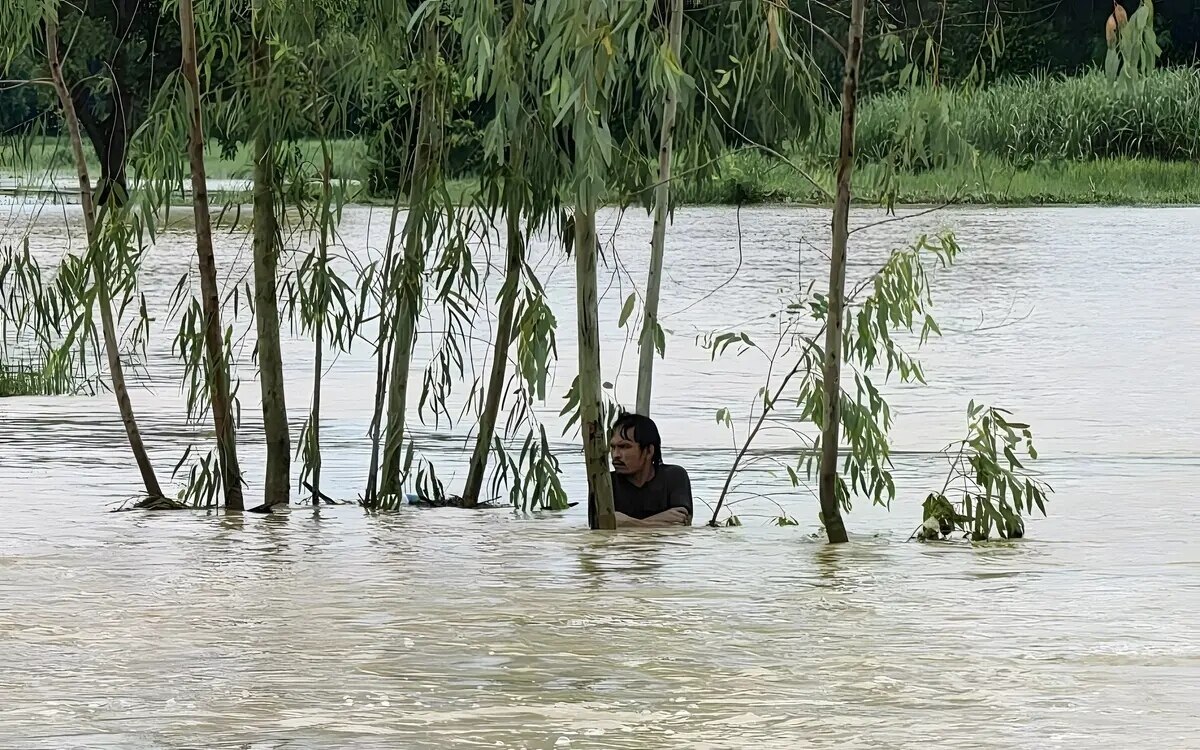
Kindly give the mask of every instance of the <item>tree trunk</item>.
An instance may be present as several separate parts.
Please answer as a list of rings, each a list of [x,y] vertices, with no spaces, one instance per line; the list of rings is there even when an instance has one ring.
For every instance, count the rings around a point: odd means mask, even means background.
[[[131,134],[130,120],[132,103],[128,91],[118,88],[103,100],[104,106],[112,111],[106,116],[99,119],[91,112],[87,92],[82,86],[77,86],[72,95],[79,122],[94,150],[100,165],[100,177],[96,187],[95,205],[106,205],[112,200],[119,206],[124,204],[128,196],[128,188],[126,166],[129,141]]]
[[[654,220],[650,264],[639,352],[639,373],[636,408],[637,412],[646,416],[650,414],[654,364],[658,326],[658,314],[666,228],[670,210],[670,184],[672,169],[673,136],[678,100],[678,91],[669,87],[665,99],[660,135],[659,174],[654,199]],[[683,0],[671,0],[668,41],[672,55],[678,60],[680,55],[682,30]]]
[[[188,100],[188,147],[193,195],[193,206],[196,228],[196,247],[200,277],[210,397],[220,459],[226,510],[238,511],[244,510],[241,473],[236,450],[236,426],[230,388],[230,370],[225,354],[218,281],[212,237],[204,149],[205,142],[202,117],[201,92],[197,66],[197,48],[192,0],[180,0],[179,11],[182,53],[182,69]]]
[[[398,288],[392,328],[393,334],[387,401],[387,423],[385,434],[380,491],[383,496],[398,496],[402,488],[405,427],[407,394],[415,336],[416,321],[419,314],[423,257],[422,237],[419,225],[423,223],[423,209],[414,204],[410,208],[405,227],[405,251],[397,272]]]
[[[323,309],[316,317],[314,352],[314,381],[312,403],[309,425],[309,456],[311,475],[312,504],[315,509],[320,506],[320,477],[321,471],[320,428],[323,357],[323,332],[326,323]],[[328,143],[322,137],[322,212],[320,220],[319,252],[320,260],[318,266],[323,274],[328,273],[328,249],[331,231],[332,189],[332,155]]]
[[[125,380],[119,349],[119,341],[114,319],[104,259],[100,255],[98,231],[91,184],[84,152],[79,121],[69,89],[66,85],[59,56],[57,18],[49,14],[45,17],[47,57],[54,87],[63,111],[63,118],[67,128],[78,179],[87,241],[95,272],[98,305],[100,309],[103,340],[113,388],[124,427],[148,497],[159,500],[163,495],[138,428]]]
[[[478,504],[503,393],[509,349],[511,344],[516,301],[525,252],[525,244],[520,225],[521,218],[519,206],[512,205],[506,213],[507,259],[504,281],[500,294],[500,301],[491,368],[484,407],[480,417],[477,437],[462,498],[464,507],[473,507]]]
[[[398,271],[398,294],[393,327],[394,334],[390,378],[388,389],[388,408],[380,491],[383,496],[397,496],[402,492],[405,427],[407,394],[417,324],[422,304],[422,290],[424,271],[424,240],[434,175],[438,111],[440,104],[431,84],[425,83],[421,98],[416,148],[414,153],[408,213],[404,228],[404,255]],[[424,32],[426,57],[431,63],[436,60],[438,52],[437,30],[429,26]]]
[[[269,117],[267,97],[264,92],[270,81],[271,53],[266,42],[259,37],[253,41],[254,95],[258,100],[259,120],[254,134],[253,253],[258,360],[267,455],[263,509],[268,510],[276,505],[287,505],[290,500],[290,439],[285,399],[277,293],[278,231],[275,208],[277,194],[274,135]]]
[[[392,341],[390,330],[387,298],[394,272],[394,252],[401,198],[399,191],[392,208],[382,276],[384,288],[380,295],[379,324],[376,353],[376,378],[375,395],[372,419],[369,428],[371,443],[369,470],[363,502],[366,507],[371,508],[378,506],[378,485],[380,462],[381,435],[389,374],[389,366]]]
[[[830,543],[843,543],[848,539],[836,492],[839,459],[842,344],[843,333],[849,209],[851,200],[851,182],[854,164],[855,119],[866,0],[852,0],[841,102],[841,126],[839,155],[836,174],[837,188],[832,224],[832,240],[828,299],[829,305],[826,333],[823,374],[824,402],[819,484],[822,520]]]
[[[120,108],[106,120],[106,137],[100,142],[92,141],[100,163],[101,173],[98,188],[98,205],[105,205],[112,201],[118,206],[124,205],[128,198],[128,184],[126,170],[129,135],[127,124],[124,96],[113,96],[113,102]]]
[[[595,501],[597,523],[600,529],[616,529],[616,522],[611,480],[608,465],[608,437],[603,418],[604,411],[600,364],[597,276],[597,242],[594,210],[577,209],[575,217],[575,245],[577,297],[577,328],[579,359],[579,372],[577,386],[580,400],[581,424],[590,497]]]

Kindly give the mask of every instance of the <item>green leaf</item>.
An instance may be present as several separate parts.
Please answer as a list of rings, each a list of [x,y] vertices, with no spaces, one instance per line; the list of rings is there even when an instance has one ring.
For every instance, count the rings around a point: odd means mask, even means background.
[[[619,327],[625,327],[626,323],[633,312],[636,302],[636,298],[635,293],[631,293],[627,298],[623,306],[618,323]]]
[[[938,336],[942,335],[941,331],[933,317],[929,314],[926,314],[921,334],[921,343],[925,343],[927,340],[930,332]]]
[[[1109,48],[1105,60],[1105,72],[1107,77],[1111,80],[1115,81],[1118,75],[1120,63],[1119,57],[1116,49]]]
[[[1012,450],[1010,446],[1005,446],[1004,451],[1006,457],[1012,467],[1019,468],[1024,468]]]

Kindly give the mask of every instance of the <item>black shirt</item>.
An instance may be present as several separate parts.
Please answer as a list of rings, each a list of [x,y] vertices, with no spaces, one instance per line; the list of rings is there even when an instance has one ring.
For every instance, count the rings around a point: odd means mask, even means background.
[[[648,482],[640,487],[633,484],[626,476],[611,472],[615,511],[637,519],[644,519],[675,507],[685,508],[690,516],[694,512],[689,475],[681,466],[663,464],[656,467],[654,477]],[[589,526],[593,529],[598,528],[594,498],[589,494],[588,510]]]

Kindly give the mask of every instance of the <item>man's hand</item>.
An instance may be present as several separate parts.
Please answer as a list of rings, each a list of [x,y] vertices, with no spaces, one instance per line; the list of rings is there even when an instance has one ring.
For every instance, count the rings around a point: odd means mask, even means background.
[[[656,525],[662,526],[683,525],[690,525],[691,517],[686,508],[674,507],[646,519],[646,521],[654,521]]]
[[[638,519],[616,511],[615,515],[617,528],[634,528],[648,526],[642,519]]]

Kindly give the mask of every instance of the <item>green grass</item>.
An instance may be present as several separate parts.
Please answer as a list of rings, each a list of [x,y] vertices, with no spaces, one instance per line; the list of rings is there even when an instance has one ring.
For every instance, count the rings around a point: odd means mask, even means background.
[[[1097,204],[1114,205],[1200,204],[1200,163],[1141,160],[1099,160],[1087,162],[1042,162],[1020,169],[993,156],[980,156],[976,163],[912,173],[894,174],[895,203],[915,205],[938,204],[1039,205]],[[765,203],[829,204],[834,192],[833,168],[827,164],[810,161],[792,161],[795,165],[769,161],[758,155],[744,154],[731,158],[732,166],[722,178],[683,188],[681,202],[698,204]],[[859,204],[880,204],[886,195],[888,171],[878,164],[866,164],[854,174],[854,197]]]
[[[934,108],[945,107],[950,131],[980,152],[1023,166],[1045,161],[1132,158],[1181,161],[1200,159],[1200,69],[1161,69],[1134,85],[1111,82],[1099,71],[1071,78],[1045,77],[997,83],[983,89],[908,90],[868,100],[860,108],[857,132],[859,156],[869,161],[883,160],[898,147],[905,148],[915,118],[935,128]],[[827,137],[819,150],[830,157],[837,148]]]
[[[981,156],[972,164],[895,174],[891,186],[898,204],[929,205],[946,203],[1020,206],[1086,204],[1123,205],[1200,204],[1200,163],[1123,159],[1107,159],[1084,162],[1057,161],[1039,163],[1020,169],[996,157]],[[741,153],[728,158],[721,177],[701,183],[681,186],[680,202],[695,204],[774,203],[829,205],[835,187],[831,165],[798,155],[789,164],[750,153]],[[886,200],[888,170],[879,164],[865,164],[857,170],[854,179],[854,199],[861,204],[876,204]]]
[[[59,395],[73,392],[74,386],[70,377],[54,368],[42,365],[18,362],[0,362],[0,398],[20,396]]]
[[[945,203],[1007,205],[1093,204],[1133,205],[1200,204],[1200,162],[1125,158],[1107,158],[1088,161],[1048,160],[1017,166],[999,156],[982,153],[975,163],[896,175],[894,189],[898,204],[938,204]],[[685,204],[789,203],[827,205],[834,191],[832,163],[814,154],[794,154],[789,164],[746,151],[726,157],[721,177],[698,183],[680,183],[679,200]],[[50,171],[66,177],[71,171],[55,154],[60,145],[56,139],[42,139],[24,148],[29,169],[13,169],[9,160],[1,160],[0,175],[12,177],[33,175],[34,180]],[[879,203],[885,191],[884,167],[869,162],[858,169],[854,182],[856,200],[863,204]],[[212,150],[207,158],[212,179],[250,179],[251,163],[246,148],[229,158]],[[335,162],[340,177],[357,180],[362,173],[363,146],[346,140],[335,145]],[[249,202],[249,191],[229,191],[216,196],[221,202]],[[473,188],[472,180],[457,180],[450,186],[452,195],[463,196]],[[304,141],[298,146],[307,157],[319,157],[319,144]],[[390,203],[390,199],[369,197],[363,192],[354,197],[354,201]],[[811,177],[820,187],[814,186],[804,175]]]
[[[950,203],[1004,205],[1089,204],[1200,204],[1200,69],[1159,70],[1135,87],[1113,83],[1097,73],[1071,78],[1042,78],[1000,83],[978,90],[911,90],[869,99],[860,108],[857,149],[861,162],[853,182],[858,203],[880,203],[890,190],[899,204]],[[802,145],[786,162],[743,151],[726,156],[719,178],[676,183],[681,204],[786,203],[829,205],[834,191],[832,128],[823,137]],[[70,175],[70,157],[61,138],[0,140],[0,176],[36,180],[49,173]],[[334,142],[334,176],[360,182],[352,201],[390,203],[390,198],[366,194],[367,150],[361,141]],[[212,179],[250,179],[252,162],[248,147],[224,155],[213,143],[207,151],[207,166]],[[893,174],[881,164],[896,153],[905,153],[914,169]],[[321,159],[317,141],[302,141],[295,146],[298,156],[315,164]],[[248,191],[214,191],[219,202],[248,202]],[[475,186],[470,179],[452,181],[450,195],[462,198]],[[973,152],[973,159],[912,158],[915,154],[945,154]]]
[[[69,147],[65,138],[54,136],[30,138],[0,138],[0,177],[40,178],[51,175],[68,176],[75,174]],[[206,168],[210,179],[251,179],[253,163],[250,146],[241,144],[234,154],[224,154],[216,142],[210,142],[206,150]],[[332,142],[333,160],[333,175],[335,179],[361,180],[363,176],[363,164],[366,154],[364,143],[352,140],[341,140]],[[320,142],[313,139],[296,143],[300,158],[315,164],[321,164]],[[85,153],[93,179],[99,176],[100,168],[94,152],[89,144],[85,144]],[[185,155],[180,153],[180,160],[185,159]]]
[[[1200,164],[1191,162],[1169,162],[1134,159],[1107,159],[1082,162],[1060,161],[1038,163],[1019,169],[994,158],[982,158],[976,168],[945,169],[902,175],[898,178],[896,201],[902,204],[938,204],[943,203],[1017,205],[1200,205]]]

